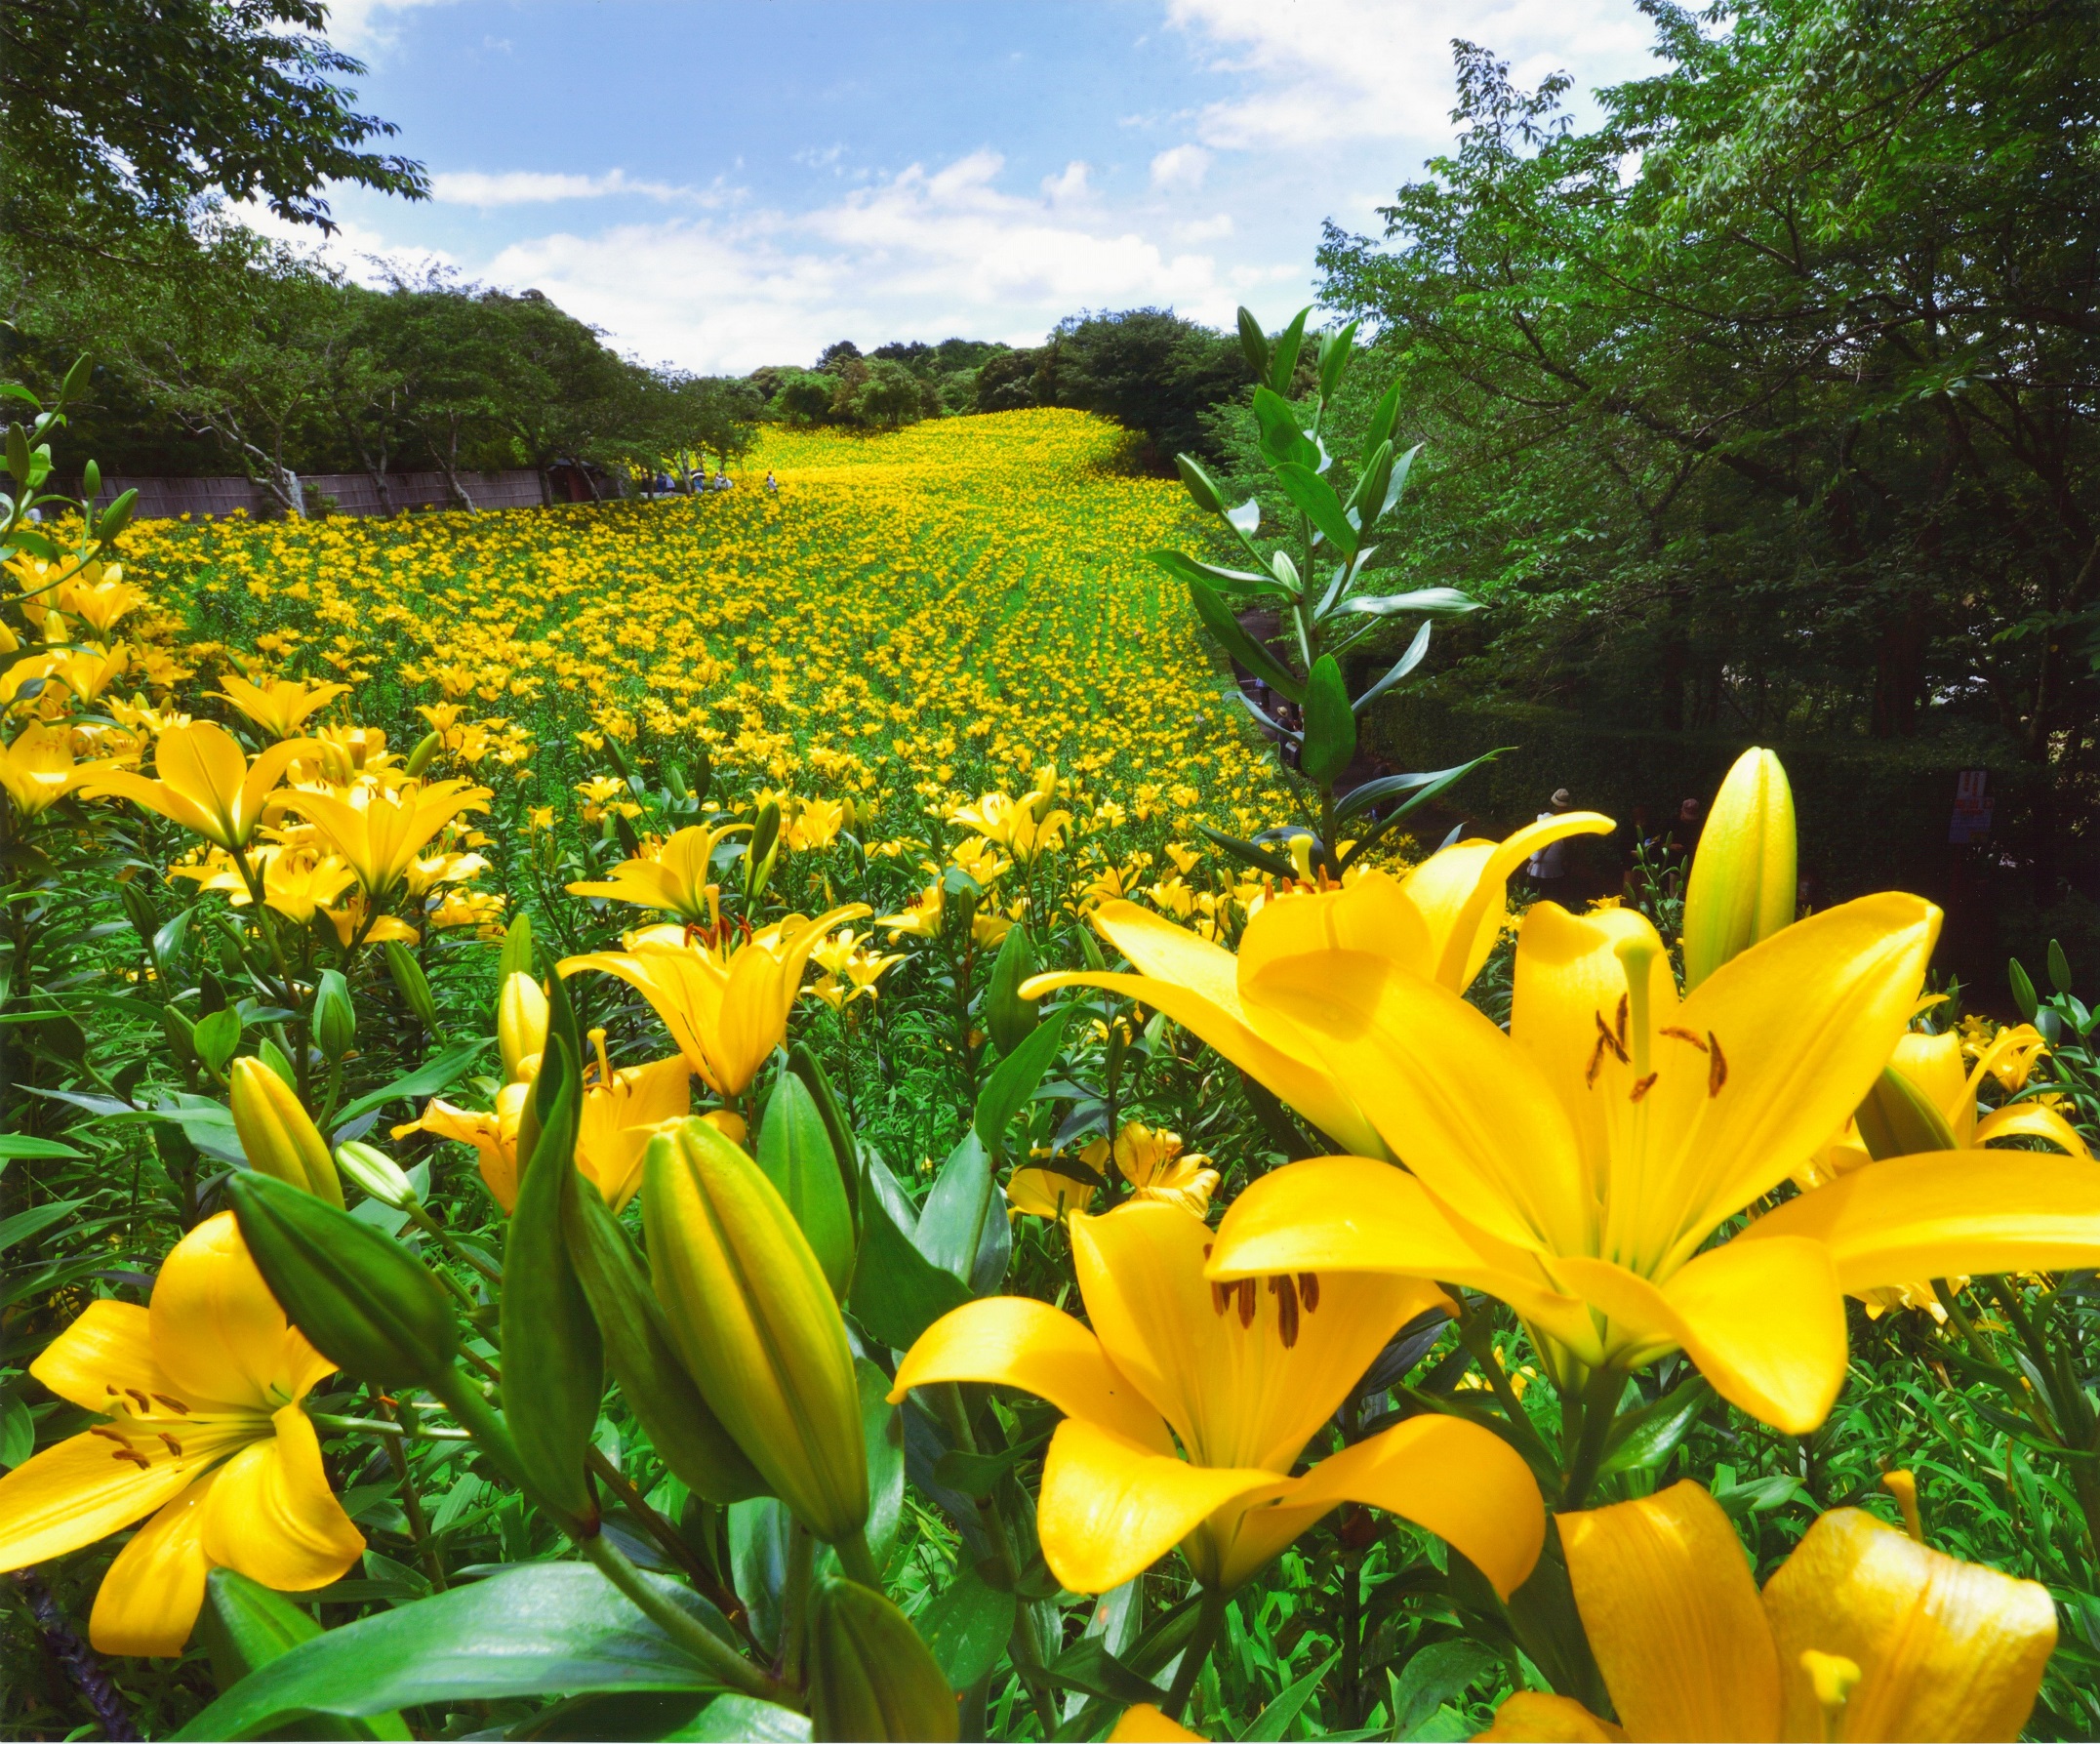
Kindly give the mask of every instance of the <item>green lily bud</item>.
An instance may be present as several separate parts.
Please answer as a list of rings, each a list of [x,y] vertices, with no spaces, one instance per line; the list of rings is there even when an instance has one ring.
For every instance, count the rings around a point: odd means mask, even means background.
[[[244,1153],[252,1168],[321,1197],[340,1211],[343,1203],[341,1186],[328,1146],[293,1089],[259,1057],[247,1056],[232,1061],[228,1074],[233,1120]]]
[[[772,1489],[815,1535],[836,1543],[860,1531],[868,1516],[869,1491],[856,1378],[842,1318],[819,1263],[788,1206],[755,1161],[720,1132],[697,1119],[688,1119],[651,1139],[644,1165],[643,1216],[655,1287],[677,1351],[711,1409]]]
[[[597,1513],[586,1480],[585,1461],[603,1393],[603,1354],[599,1332],[562,1238],[561,1208],[568,1177],[573,1175],[582,1071],[565,1040],[549,1048],[538,1085],[551,1092],[550,1105],[527,1162],[506,1230],[501,1321],[505,1357],[504,1408],[525,1476],[549,1504],[586,1531]]]
[[[1222,493],[1200,465],[1187,454],[1176,454],[1175,466],[1186,490],[1197,507],[1208,513],[1221,514],[1225,512],[1226,506]]]
[[[505,932],[500,954],[499,973],[502,980],[506,982],[511,975],[519,973],[531,974],[533,967],[534,944],[532,924],[528,913],[520,909]]]
[[[1685,992],[1689,993],[1732,957],[1792,923],[1797,913],[1797,839],[1794,802],[1786,774],[1775,752],[1754,748],[1736,760],[1716,798],[1695,856],[1686,888],[1681,934]]]
[[[324,1058],[333,1064],[341,1061],[354,1045],[356,1034],[356,1016],[347,982],[339,971],[330,969],[320,972],[310,1018],[312,1039]]]
[[[387,1388],[431,1387],[452,1371],[458,1352],[458,1333],[449,1300],[426,1269],[401,1244],[373,1227],[276,1178],[254,1171],[233,1176],[225,1189],[250,1253],[285,1313],[321,1353],[351,1378]]]
[[[389,972],[404,1003],[426,1032],[436,1033],[441,1026],[427,980],[415,956],[399,941],[389,941],[384,948]]]
[[[1942,1115],[1911,1079],[1894,1068],[1885,1068],[1854,1115],[1861,1137],[1871,1156],[1878,1160],[1928,1152],[1959,1149],[1959,1143]]]
[[[432,729],[413,749],[405,766],[405,773],[411,779],[421,778],[442,746],[442,734]]]
[[[843,1302],[849,1289],[855,1255],[853,1217],[841,1170],[823,1115],[805,1082],[791,1072],[782,1074],[767,1105],[756,1156],[758,1165],[782,1196],[814,1253],[835,1299]]]
[[[2017,1013],[2024,1022],[2034,1023],[2039,1007],[2039,995],[2031,978],[2018,958],[2008,958],[2007,969],[2009,985]]]
[[[564,1190],[562,1212],[565,1245],[601,1334],[606,1364],[660,1459],[688,1488],[707,1502],[723,1505],[766,1494],[766,1484],[707,1404],[673,1348],[664,1313],[652,1291],[645,1266],[630,1237],[589,1181],[573,1169]]]
[[[395,1209],[405,1209],[421,1201],[408,1177],[393,1160],[376,1148],[361,1141],[348,1141],[336,1148],[335,1158],[340,1174],[347,1177],[368,1196]]]
[[[1020,996],[1019,988],[1038,971],[1027,926],[1018,922],[1008,930],[997,955],[984,1004],[986,1028],[1001,1055],[1011,1054],[1034,1029],[1040,1012],[1038,1003]]]
[[[807,1685],[811,1703],[812,1736],[817,1740],[953,1740],[960,1734],[956,1700],[932,1653],[901,1610],[883,1595],[849,1579],[828,1577],[819,1583],[810,1601]]]
[[[755,903],[769,882],[779,852],[782,817],[778,801],[769,798],[759,809],[747,849],[746,860],[746,891],[747,903]]]
[[[942,882],[943,909],[941,924],[942,935],[968,941],[983,890],[974,877],[960,867],[950,865],[944,872]]]

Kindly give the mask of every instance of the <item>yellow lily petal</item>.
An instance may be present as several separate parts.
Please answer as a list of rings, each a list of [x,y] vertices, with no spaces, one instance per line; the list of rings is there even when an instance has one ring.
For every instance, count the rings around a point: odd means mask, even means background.
[[[685,1117],[690,1112],[690,1067],[681,1054],[614,1072],[609,1082],[595,1081],[586,1086],[581,1109],[576,1151],[576,1165],[596,1187],[617,1215],[639,1189],[643,1159],[649,1138],[661,1124]]]
[[[1635,1740],[1771,1740],[1779,1736],[1780,1671],[1756,1586],[1732,1523],[1704,1488],[1687,1480],[1652,1496],[1593,1511],[1562,1514],[1557,1521],[1575,1598],[1593,1650],[1628,1735]]]
[[[1462,993],[1476,975],[1494,946],[1507,907],[1507,880],[1520,864],[1549,843],[1581,834],[1608,834],[1615,827],[1614,820],[1597,813],[1570,812],[1520,828],[1501,842],[1468,840],[1437,852],[1411,872],[1402,886],[1412,906],[1420,913],[1438,948],[1432,978],[1454,994]]]
[[[1006,1187],[1009,1216],[1030,1215],[1062,1220],[1070,1212],[1087,1210],[1099,1190],[1061,1173],[1040,1167],[1024,1167],[1013,1170]]]
[[[975,1381],[1013,1387],[1036,1395],[1070,1417],[1096,1422],[1149,1451],[1170,1456],[1175,1449],[1159,1414],[1107,1357],[1097,1336],[1073,1318],[1040,1301],[1016,1297],[992,1297],[965,1304],[943,1317],[924,1332],[900,1363],[889,1400],[899,1403],[910,1389],[943,1381]]]
[[[1069,1223],[1075,1269],[1086,1310],[1107,1358],[1175,1429],[1191,1458],[1206,1465],[1288,1471],[1311,1435],[1330,1416],[1393,1333],[1417,1313],[1445,1299],[1435,1284],[1393,1276],[1335,1274],[1312,1267],[1232,1286],[1212,1286],[1204,1278],[1204,1263],[1215,1237],[1202,1220],[1176,1203],[1141,1201]]]
[[[1961,1036],[1953,1031],[1937,1034],[1906,1033],[1898,1038],[1887,1067],[1903,1076],[1938,1111],[1956,1136],[1957,1144],[1964,1148],[1974,1142],[1975,1099],[1961,1053]]]
[[[1671,1188],[1641,1219],[1645,1228],[1672,1232],[1663,1264],[1688,1257],[1720,1222],[1776,1186],[1842,1125],[1879,1074],[1905,1030],[1940,927],[1940,911],[1917,897],[1893,893],[1858,899],[1788,927],[1721,965],[1679,1008],[1677,1022],[1688,1034],[1716,1038],[1724,1050],[1726,1080],[1715,1093],[1711,1056],[1663,1073],[1649,1100],[1656,1128],[1670,1122],[1682,1134],[1680,1151],[1664,1175]]]
[[[1564,1257],[1554,1264],[1562,1284],[1610,1318],[1609,1349],[1626,1349],[1629,1367],[1680,1345],[1719,1394],[1749,1413],[1790,1434],[1806,1434],[1823,1422],[1844,1381],[1847,1353],[1844,1314],[1836,1267],[1820,1242],[1787,1238],[1749,1245],[1737,1240],[1694,1259],[1660,1287],[1632,1272],[1600,1259]]]
[[[2011,1272],[2063,1270],[2100,1265],[2100,1164],[2051,1154],[1997,1151],[1938,1152],[1878,1161],[1798,1196],[1750,1226],[1734,1244],[1803,1236],[1829,1247],[1842,1290],[1853,1295],[1917,1279]]]
[[[1623,1744],[1628,1735],[1617,1726],[1598,1719],[1571,1697],[1521,1689],[1503,1700],[1488,1730],[1474,1734],[1474,1744]]]
[[[1141,1703],[1127,1708],[1108,1736],[1109,1744],[1202,1744],[1202,1736],[1189,1730],[1168,1718],[1154,1704]]]
[[[1257,1034],[1241,1002],[1239,962],[1230,951],[1127,901],[1106,902],[1094,916],[1096,928],[1141,971],[1136,975],[1078,972],[1032,977],[1022,989],[1031,998],[1064,986],[1084,985],[1118,993],[1161,1011],[1263,1084],[1341,1146],[1372,1156],[1385,1156],[1385,1147],[1348,1090],[1279,1025]],[[1286,908],[1320,898],[1293,899],[1274,906]]]
[[[2032,1137],[2043,1139],[2075,1157],[2090,1159],[2093,1156],[2082,1137],[2057,1110],[2031,1100],[1997,1109],[1977,1122],[1969,1143],[1980,1147],[2001,1137]]]
[[[288,1321],[244,1244],[232,1212],[222,1212],[197,1227],[172,1250],[153,1287],[150,1335],[156,1359],[193,1406],[221,1399],[234,1407],[265,1413],[302,1396],[334,1366]]]
[[[90,1641],[98,1651],[108,1654],[179,1656],[191,1634],[202,1605],[211,1560],[202,1546],[204,1515],[221,1474],[214,1472],[187,1485],[132,1538],[104,1575],[90,1617]]]
[[[30,1373],[50,1391],[81,1408],[101,1414],[113,1408],[111,1389],[131,1395],[133,1404],[141,1412],[159,1408],[149,1402],[155,1395],[174,1397],[178,1386],[161,1368],[152,1352],[149,1311],[140,1306],[104,1299],[91,1302],[30,1365]]]
[[[1863,1673],[1845,1707],[1841,1731],[1845,1738],[1936,1740],[2018,1738],[2024,1728],[2058,1634],[2054,1606],[2045,1588],[1937,1553],[1856,1509],[1823,1514],[1764,1588],[1763,1602],[1781,1668],[1786,1737],[1819,1737],[1822,1716],[1808,1675],[1798,1664],[1803,1650],[1843,1655]]]
[[[1044,1464],[1037,1513],[1037,1531],[1044,1557],[1053,1574],[1070,1592],[1106,1593],[1141,1572],[1196,1530],[1211,1515],[1241,1496],[1273,1486],[1274,1472],[1195,1465],[1131,1441],[1095,1423],[1070,1416],[1054,1433]]]
[[[1597,1195],[1608,1182],[1623,1192],[1634,1183],[1613,1180],[1611,1158],[1636,1155],[1635,1126],[1647,1116],[1628,1095],[1635,1070],[1618,1052],[1621,1003],[1629,1005],[1629,967],[1620,951],[1647,963],[1647,1012],[1651,1031],[1675,1026],[1677,995],[1667,953],[1647,919],[1632,910],[1611,910],[1578,918],[1554,903],[1540,902],[1524,917],[1515,957],[1510,1037],[1532,1060],[1558,1099],[1575,1132],[1585,1191]]]
[[[287,1405],[273,1415],[274,1436],[250,1444],[220,1470],[204,1510],[203,1546],[209,1558],[279,1591],[306,1591],[339,1579],[362,1557],[366,1543],[329,1487],[313,1425],[299,1405]]]
[[[1338,891],[1294,896],[1266,903],[1247,925],[1237,954],[1237,973],[1242,982],[1256,975],[1271,962],[1309,950],[1350,950],[1379,954],[1420,975],[1434,976],[1439,942],[1398,880],[1375,869],[1355,883]]]
[[[183,1453],[178,1456],[153,1435],[117,1431],[110,1437],[85,1432],[37,1454],[0,1479],[0,1570],[19,1568],[77,1550],[127,1526],[167,1503],[227,1450],[226,1434],[218,1430],[182,1440]]]
[[[1316,952],[1274,962],[1244,991],[1256,1026],[1272,1009],[1302,1029],[1332,1075],[1348,1084],[1393,1154],[1466,1221],[1520,1247],[1586,1251],[1595,1216],[1583,1182],[1574,1134],[1537,1068],[1488,1017],[1454,993],[1361,952]]]
[[[1360,1502],[1399,1516],[1442,1537],[1477,1565],[1504,1599],[1529,1576],[1544,1544],[1545,1506],[1530,1469],[1505,1440],[1482,1427],[1448,1416],[1417,1416],[1336,1453],[1245,1509],[1224,1558],[1222,1584],[1233,1588],[1260,1571],[1272,1557],[1327,1512],[1345,1501]]]
[[[1579,1300],[1555,1291],[1533,1253],[1501,1241],[1457,1218],[1414,1177],[1391,1165],[1357,1157],[1322,1157],[1293,1163],[1251,1182],[1232,1202],[1217,1234],[1207,1276],[1222,1280],[1287,1273],[1392,1273],[1476,1286],[1511,1304],[1525,1318],[1577,1349],[1595,1342],[1588,1311]]]

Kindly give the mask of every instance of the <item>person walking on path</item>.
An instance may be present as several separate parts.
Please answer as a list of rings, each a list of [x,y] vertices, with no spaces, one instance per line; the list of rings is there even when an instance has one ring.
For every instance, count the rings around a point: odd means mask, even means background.
[[[1525,869],[1535,895],[1544,900],[1561,901],[1568,885],[1567,842],[1563,839],[1547,843],[1531,856]],[[1564,814],[1570,809],[1572,802],[1569,791],[1562,787],[1552,794],[1549,809],[1538,814],[1538,821],[1544,823]]]

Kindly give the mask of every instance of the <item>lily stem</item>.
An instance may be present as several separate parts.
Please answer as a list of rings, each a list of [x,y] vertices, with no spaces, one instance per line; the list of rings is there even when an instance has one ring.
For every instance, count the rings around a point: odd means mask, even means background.
[[[1626,1380],[1620,1370],[1608,1365],[1594,1370],[1581,1395],[1582,1422],[1580,1436],[1556,1504],[1556,1511],[1565,1512],[1583,1508],[1595,1483],[1616,1414],[1616,1405]]]
[[[1197,1619],[1193,1632],[1182,1655],[1173,1683],[1162,1706],[1166,1718],[1178,1723],[1221,1630],[1230,1597],[1220,1588],[1205,1586],[1202,1590]]]
[[[595,1533],[578,1540],[579,1550],[639,1609],[662,1629],[663,1633],[728,1686],[771,1703],[793,1704],[794,1696],[786,1686],[749,1662],[654,1585],[603,1534]]]

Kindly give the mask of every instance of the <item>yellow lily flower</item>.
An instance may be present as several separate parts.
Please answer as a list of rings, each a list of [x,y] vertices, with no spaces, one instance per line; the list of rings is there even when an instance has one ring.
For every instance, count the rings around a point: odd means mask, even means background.
[[[92,703],[128,669],[130,657],[127,646],[119,644],[112,649],[94,646],[76,649],[52,661],[51,675],[65,686],[80,703]]]
[[[1502,925],[1509,874],[1542,846],[1569,835],[1609,831],[1613,823],[1598,813],[1570,813],[1521,829],[1500,843],[1471,840],[1443,849],[1399,879],[1376,870],[1345,889],[1265,902],[1244,930],[1237,956],[1220,945],[1125,901],[1108,901],[1095,913],[1094,926],[1136,966],[1137,974],[1075,972],[1033,977],[1021,991],[1030,999],[1059,987],[1087,984],[1120,993],[1163,1012],[1262,1082],[1343,1148],[1371,1156],[1391,1155],[1349,1081],[1326,1068],[1311,1038],[1272,1009],[1257,1024],[1246,1001],[1249,984],[1272,963],[1321,947],[1371,955],[1461,994],[1482,967]]]
[[[1987,1076],[2000,1080],[2013,1073],[2023,1084],[2035,1053],[2046,1050],[2039,1034],[2027,1025],[2001,1030],[1984,1049],[1973,1068],[1964,1073],[1961,1039],[1958,1033],[1907,1034],[1900,1039],[1888,1066],[1941,1116],[1956,1149],[1976,1150],[1999,1138],[2039,1138],[2070,1156],[2091,1159],[2091,1151],[2074,1126],[2054,1108],[2039,1100],[2015,1102],[1985,1113],[1979,1109],[1978,1094]]]
[[[437,1097],[427,1102],[421,1118],[391,1128],[395,1141],[419,1130],[471,1146],[478,1156],[480,1177],[506,1216],[514,1203],[519,1180],[518,1138],[523,1112],[534,1086],[530,1080],[507,1083],[498,1093],[494,1112],[465,1110]]]
[[[121,564],[89,563],[82,573],[59,588],[60,609],[81,619],[97,635],[106,638],[122,617],[148,602],[145,595],[123,581]]]
[[[317,911],[335,902],[354,881],[354,874],[340,858],[298,849],[275,847],[259,849],[251,858],[263,882],[265,906],[303,925],[310,921]],[[247,884],[223,850],[214,849],[202,863],[170,868],[169,876],[195,880],[200,890],[220,890],[235,908],[248,906],[253,900]]]
[[[1227,1593],[1253,1576],[1300,1533],[1345,1500],[1386,1508],[1444,1537],[1482,1569],[1505,1596],[1529,1574],[1544,1539],[1544,1513],[1533,1477],[1520,1458],[1492,1433],[1452,1416],[1417,1416],[1289,1477],[1299,1456],[1394,1331],[1417,1313],[1446,1300],[1437,1286],[1416,1279],[1307,1272],[1217,1288],[1202,1277],[1212,1236],[1202,1220],[1175,1203],[1134,1203],[1068,1222],[1088,1326],[1036,1299],[995,1296],[965,1304],[930,1326],[901,1362],[890,1399],[938,1381],[983,1381],[1033,1393],[1065,1412],[1045,1457],[1036,1522],[1045,1560],[1062,1584],[1074,1592],[1104,1593],[1144,1570],[1178,1544],[1202,1582]]]
[[[222,690],[214,693],[234,706],[243,715],[278,740],[291,738],[311,715],[338,696],[347,694],[351,686],[338,682],[310,684],[296,679],[270,678],[261,685],[234,674],[224,676]]]
[[[292,760],[316,749],[310,740],[283,741],[264,750],[251,763],[232,735],[214,722],[196,721],[167,727],[158,738],[155,750],[156,780],[129,771],[105,771],[83,789],[91,798],[114,794],[161,815],[229,852],[245,848],[262,821],[264,809]]]
[[[0,784],[13,803],[16,817],[23,822],[40,814],[60,799],[97,778],[109,765],[102,761],[76,763],[72,749],[72,735],[70,727],[33,722],[20,730],[12,744],[0,746]]]
[[[1005,1187],[1009,1219],[1023,1214],[1061,1221],[1068,1215],[1088,1210],[1099,1189],[1044,1167],[1025,1166],[1014,1169]]]
[[[1484,1740],[1938,1740],[2016,1738],[2027,1721],[2057,1634],[2054,1606],[2045,1588],[1940,1554],[1856,1509],[1822,1515],[1758,1594],[1729,1519],[1704,1488],[1687,1480],[1656,1495],[1557,1519],[1578,1609],[1624,1730],[1607,1725],[1568,1697],[1527,1691],[1506,1699]]]
[[[1719,1226],[1771,1190],[1859,1103],[1905,1029],[1939,927],[1939,912],[1917,897],[1889,894],[1857,900],[1796,924],[1731,958],[1680,1003],[1662,943],[1643,916],[1620,909],[1578,919],[1551,903],[1532,908],[1517,940],[1512,1026],[1508,1034],[1450,991],[1378,954],[1324,945],[1273,957],[1242,988],[1258,1025],[1274,1010],[1350,1090],[1404,1170],[1356,1156],[1294,1163],[1251,1185],[1222,1226],[1211,1276],[1220,1279],[1296,1270],[1403,1272],[1472,1285],[1502,1297],[1524,1318],[1556,1384],[1581,1386],[1585,1369],[1632,1370],[1680,1347],[1732,1403],[1790,1434],[1821,1423],[1845,1377],[1846,1346],[1840,1291],[1944,1274],[2092,1262],[2100,1256],[2100,1177],[2037,1222],[2028,1188],[2000,1196],[2043,1157],[2008,1155],[1989,1187],[1974,1174],[1934,1200],[1915,1171],[1941,1167],[1927,1158],[1871,1168],[1763,1217],[1727,1244],[1701,1252]],[[1854,1257],[1846,1203],[1800,1218],[1827,1195],[1886,1176],[1893,1191],[1874,1195],[1884,1244]],[[1976,1263],[1999,1252],[1985,1230],[2020,1258],[2011,1266]]]
[[[210,1568],[224,1564],[281,1591],[310,1591],[342,1577],[362,1556],[366,1544],[329,1488],[314,1430],[299,1400],[334,1368],[286,1318],[257,1270],[229,1211],[202,1223],[169,1253],[146,1306],[97,1300],[31,1364],[31,1373],[57,1396],[105,1420],[34,1457],[0,1480],[0,1569],[16,1569],[70,1553],[153,1515],[111,1563],[90,1618],[92,1643],[101,1653],[179,1654],[196,1622]]]
[[[1209,1164],[1209,1157],[1199,1154],[1182,1155],[1183,1142],[1179,1134],[1132,1121],[1123,1126],[1112,1147],[1113,1160],[1138,1200],[1153,1199],[1178,1204],[1199,1217],[1205,1214],[1221,1174]]]
[[[626,952],[588,953],[563,959],[556,967],[564,978],[592,969],[615,975],[639,991],[664,1022],[692,1071],[724,1099],[742,1095],[783,1040],[808,956],[825,935],[844,921],[869,913],[864,904],[837,907],[813,920],[793,915],[751,936],[741,948],[719,954],[703,944],[633,934]]]
[[[691,825],[674,832],[653,855],[626,860],[613,868],[605,880],[573,882],[566,887],[570,894],[609,898],[646,909],[667,911],[691,924],[714,926],[719,924],[718,888],[712,877],[712,856],[719,842],[731,834],[749,831],[750,825],[735,823],[716,829]]]
[[[343,949],[347,952],[360,939],[367,945],[383,945],[391,941],[412,945],[419,943],[419,935],[415,928],[397,916],[383,913],[370,920],[371,906],[362,892],[354,892],[339,906],[320,905],[318,911],[330,920]]]
[[[343,793],[299,790],[287,797],[286,805],[303,813],[330,847],[350,867],[365,896],[380,902],[402,880],[426,843],[463,811],[484,808],[490,790],[455,780],[424,784],[407,782],[396,792],[362,784]]]
[[[621,1211],[640,1188],[648,1142],[657,1132],[690,1115],[690,1068],[681,1054],[632,1067],[613,1070],[606,1055],[603,1029],[593,1029],[589,1035],[596,1052],[595,1076],[586,1069],[576,1150],[577,1168],[595,1185],[614,1213]]]

